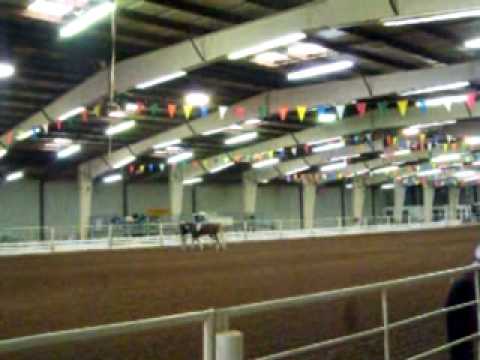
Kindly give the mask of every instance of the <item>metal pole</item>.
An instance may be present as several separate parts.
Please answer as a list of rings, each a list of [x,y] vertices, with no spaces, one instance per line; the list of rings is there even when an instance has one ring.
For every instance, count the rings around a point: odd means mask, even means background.
[[[387,289],[383,289],[382,292],[381,296],[382,300],[382,316],[383,320],[384,336],[384,359],[386,360],[390,360],[390,351],[389,330],[388,309],[388,300]]]
[[[163,228],[163,224],[161,223],[158,224],[159,228],[159,242],[160,246],[164,246],[164,239]]]
[[[479,270],[475,270],[474,274],[475,292],[476,307],[477,313],[477,332],[480,331],[480,285],[479,280],[480,282]],[[476,355],[477,360],[479,360],[480,358],[480,340],[478,337],[476,340],[477,344],[476,348],[477,356]]]
[[[215,351],[216,347],[215,340],[216,333],[215,326],[215,312],[213,309],[211,315],[204,321],[203,326],[203,360],[215,360]]]
[[[242,332],[238,331],[230,331],[226,332],[220,333],[216,335],[216,360],[244,360],[244,337]]]
[[[55,229],[53,226],[50,230],[50,250],[52,253],[55,252]]]
[[[113,247],[113,225],[111,224],[109,224],[108,229],[109,248],[112,249]]]

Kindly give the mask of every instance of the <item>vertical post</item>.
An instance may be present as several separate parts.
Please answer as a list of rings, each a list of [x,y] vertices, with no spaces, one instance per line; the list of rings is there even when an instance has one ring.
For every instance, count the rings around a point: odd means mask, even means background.
[[[159,242],[160,246],[164,246],[164,239],[163,228],[163,224],[161,223],[158,224],[159,230],[158,228],[159,232]]]
[[[427,183],[426,182],[423,186],[423,202],[424,218],[424,222],[427,223],[431,223],[433,219],[433,207],[434,201],[435,189],[431,184]]]
[[[183,173],[181,167],[178,166],[170,169],[169,178],[169,192],[170,210],[173,221],[178,221],[181,217],[183,205],[183,196],[184,192],[183,181]]]
[[[339,223],[339,227],[344,226],[345,226],[345,220],[347,216],[346,213],[346,205],[345,186],[345,182],[343,182],[341,186],[340,196],[341,216],[341,222]]]
[[[394,194],[394,219],[397,224],[399,224],[403,222],[403,210],[405,202],[406,188],[403,184],[397,182],[395,183]]]
[[[244,338],[243,334],[239,331],[230,331],[226,332],[220,333],[216,335],[216,360],[244,360]]]
[[[78,176],[79,196],[80,210],[79,208],[80,218],[79,224],[80,230],[80,240],[86,240],[88,235],[88,227],[90,224],[91,209],[92,205],[92,200],[93,180],[90,173],[89,168],[81,165],[78,169]]]
[[[203,326],[203,360],[215,360],[215,339],[216,335],[215,330],[215,312],[213,309],[210,316],[204,321]]]
[[[475,291],[475,296],[477,315],[477,328],[479,332],[480,330],[480,279],[479,272],[480,270],[476,269],[474,273]],[[477,359],[480,359],[480,340],[478,337],[477,339],[477,344],[476,348],[477,352]]]
[[[114,225],[110,224],[108,226],[108,236],[109,248],[112,249],[113,247],[113,226]]]
[[[243,214],[244,218],[248,218],[251,216],[255,215],[256,209],[256,203],[258,188],[258,184],[255,179],[251,178],[246,174],[242,177],[242,186],[243,208]]]
[[[55,252],[55,228],[53,227],[51,227],[50,232],[50,250],[52,253]]]
[[[315,208],[316,198],[316,184],[307,182],[302,184],[302,195],[301,199],[303,200],[301,204],[302,208],[303,228],[306,229],[313,229],[314,225]]]
[[[129,205],[128,196],[128,185],[126,177],[127,177],[125,172],[124,177],[124,179],[122,183],[122,209],[123,217],[124,217],[128,216],[129,210],[129,208],[128,203]]]
[[[384,331],[384,359],[386,360],[390,360],[390,351],[389,330],[388,308],[388,298],[387,289],[383,289],[382,292],[381,296],[382,300],[382,315]]]
[[[353,216],[355,221],[357,225],[361,224],[364,215],[365,197],[365,185],[363,179],[359,178],[355,178],[353,185]]]
[[[45,233],[45,182],[42,178],[39,183],[39,227],[40,225],[39,237],[41,241],[45,241],[46,234]]]

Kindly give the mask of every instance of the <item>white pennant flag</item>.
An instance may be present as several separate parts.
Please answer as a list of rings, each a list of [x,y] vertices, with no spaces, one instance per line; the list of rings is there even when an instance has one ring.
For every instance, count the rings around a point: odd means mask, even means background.
[[[226,114],[228,110],[228,106],[219,106],[219,111],[220,119],[224,119]]]
[[[444,106],[448,112],[451,112],[453,103],[451,100],[445,100],[444,105]]]
[[[346,108],[346,105],[337,105],[336,108],[337,115],[340,120],[342,120],[344,117],[345,112]]]
[[[48,134],[49,126],[49,125],[50,124],[46,123],[42,125],[43,130],[45,134]]]

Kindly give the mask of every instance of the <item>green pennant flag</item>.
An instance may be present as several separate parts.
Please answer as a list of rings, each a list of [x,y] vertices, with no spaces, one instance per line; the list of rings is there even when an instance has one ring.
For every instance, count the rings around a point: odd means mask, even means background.
[[[267,117],[268,115],[268,109],[267,105],[263,104],[265,105],[261,105],[258,109],[258,115],[260,119],[263,119]]]
[[[377,103],[377,106],[379,114],[383,116],[384,115],[386,114],[388,107],[388,103],[386,101],[382,101]]]
[[[152,115],[156,115],[160,114],[161,110],[161,109],[158,105],[157,103],[153,103],[148,109],[149,111]]]

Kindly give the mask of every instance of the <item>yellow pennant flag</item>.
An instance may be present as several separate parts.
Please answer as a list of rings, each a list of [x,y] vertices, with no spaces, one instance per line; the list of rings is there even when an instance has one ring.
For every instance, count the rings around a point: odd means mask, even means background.
[[[96,116],[96,117],[100,117],[101,116],[102,106],[100,103],[96,105],[95,104],[94,110],[95,111],[93,111]]]
[[[398,109],[402,117],[404,117],[406,114],[408,109],[408,105],[409,103],[407,99],[403,99],[398,101],[397,104]]]
[[[183,107],[184,114],[186,119],[189,120],[192,114],[193,108],[193,106],[188,104],[185,104]]]
[[[301,123],[302,122],[303,122],[305,118],[307,110],[307,107],[305,106],[297,106],[297,111],[298,117]]]

